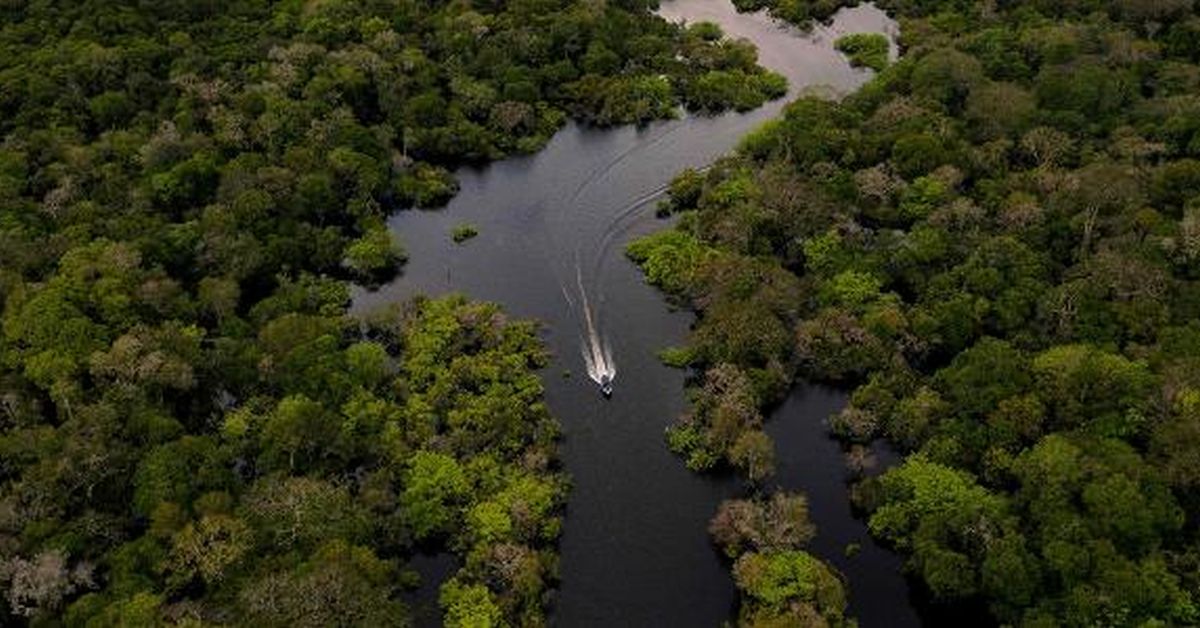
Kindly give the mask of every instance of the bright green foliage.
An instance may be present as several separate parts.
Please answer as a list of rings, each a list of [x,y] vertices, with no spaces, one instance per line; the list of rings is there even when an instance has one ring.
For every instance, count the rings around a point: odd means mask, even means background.
[[[1053,419],[1063,426],[1089,425],[1092,429],[1107,435],[1122,437],[1134,436],[1144,429],[1145,413],[1150,410],[1147,406],[1155,383],[1154,378],[1144,364],[1086,346],[1071,345],[1055,347],[1036,357],[1032,366],[1044,399],[1052,414]]]
[[[849,59],[852,66],[859,67],[866,67],[880,72],[888,65],[890,43],[886,36],[876,33],[856,33],[839,37],[835,42],[836,49],[845,54]]]
[[[929,515],[948,518],[945,524],[952,525],[957,521],[982,522],[1001,516],[1004,507],[1002,499],[989,494],[966,474],[925,460],[918,456],[910,457],[902,466],[884,475],[880,488],[884,491],[884,504],[873,513],[871,519],[872,530],[886,538],[897,535],[906,527],[920,522],[923,517]]]
[[[432,452],[421,451],[411,457],[411,467],[406,474],[405,490],[400,495],[400,501],[415,535],[419,540],[447,530],[455,523],[452,519],[469,490],[466,475],[455,459],[449,456]]]
[[[372,389],[379,385],[390,373],[390,357],[387,353],[385,347],[375,342],[358,342],[346,348],[346,362],[352,378],[364,388]]]
[[[741,557],[734,566],[734,576],[738,587],[747,599],[739,615],[742,625],[752,626],[794,622],[798,625],[820,625],[837,626],[850,625],[843,616],[846,603],[846,595],[841,582],[828,567],[806,552],[792,550],[774,553],[749,553]]]
[[[484,585],[463,585],[453,578],[442,586],[440,600],[444,613],[445,625],[450,628],[500,628],[506,625],[500,609],[491,598],[491,594]]]
[[[470,224],[462,224],[453,228],[451,235],[452,238],[455,243],[462,243],[477,236],[479,232],[477,228]]]
[[[852,270],[842,272],[831,278],[828,284],[830,305],[841,306],[853,309],[857,309],[878,298],[882,287],[882,282],[878,278],[866,273]]]
[[[394,185],[396,193],[402,200],[419,208],[436,208],[445,205],[458,191],[458,182],[449,171],[443,168],[423,163],[419,163],[398,176]]]
[[[848,256],[841,236],[834,230],[805,239],[803,243],[803,251],[807,273],[829,275],[849,264]]]
[[[659,351],[658,356],[662,363],[673,368],[685,368],[692,362],[693,356],[690,349],[681,347],[668,347]]]
[[[8,496],[22,513],[32,506],[17,495],[44,494],[54,512],[23,526],[30,545],[14,549],[12,565],[62,565],[63,580],[20,596],[24,617],[66,616],[74,623],[159,622],[169,604],[183,604],[265,625],[405,625],[407,616],[399,598],[397,571],[416,539],[481,557],[514,551],[525,557],[514,581],[496,580],[486,567],[493,559],[468,561],[456,578],[497,603],[490,615],[501,622],[541,618],[560,521],[566,482],[552,469],[557,429],[541,402],[541,385],[533,369],[545,362],[531,325],[505,322],[495,306],[469,303],[460,298],[418,302],[365,323],[366,340],[347,339],[343,287],[308,278],[286,283],[248,312],[235,305],[225,312],[223,326],[207,332],[172,321],[154,324],[154,310],[103,295],[121,294],[119,281],[91,294],[97,260],[121,260],[119,248],[67,260],[57,282],[75,281],[72,299],[114,303],[115,319],[87,304],[79,312],[104,329],[127,315],[147,318],[117,334],[97,334],[97,348],[79,370],[64,370],[52,384],[59,410],[42,419],[16,387],[4,401],[5,415],[16,421],[0,438],[0,449],[11,472]],[[5,338],[6,356],[54,339],[32,331]],[[55,295],[56,287],[27,285],[22,295]],[[7,316],[18,316],[29,301],[13,301]],[[75,567],[99,564],[103,580]],[[221,393],[231,398],[215,411],[210,403]],[[101,515],[111,524],[79,524]],[[217,342],[203,342],[205,332],[219,335]],[[199,419],[188,407],[204,408]]]
[[[918,177],[903,194],[899,206],[900,214],[905,220],[914,221],[928,217],[947,197],[946,185],[936,179],[928,177]],[[911,141],[915,138],[910,137],[899,140],[893,149],[893,159],[896,159],[901,170],[911,172],[923,172],[939,164],[913,165],[918,160],[928,160],[930,153],[937,150]],[[912,153],[912,157],[905,154]]]
[[[755,11],[763,9],[769,10],[771,15],[775,17],[805,28],[809,27],[813,21],[824,21],[829,19],[841,8],[847,6],[853,6],[854,3],[843,0],[737,0],[733,3],[739,11]]]
[[[843,616],[847,602],[843,582],[830,567],[802,549],[816,532],[808,517],[807,500],[801,495],[776,492],[772,497],[724,501],[708,527],[714,541],[733,562],[733,577],[742,598],[738,624],[742,626],[785,625],[826,626],[850,626],[854,623]]]
[[[643,268],[648,280],[671,294],[687,294],[692,287],[695,275],[709,254],[708,250],[696,239],[680,231],[665,231],[636,241],[630,245],[627,252],[630,257]]]
[[[707,444],[707,439],[701,427],[694,425],[675,425],[668,429],[667,436],[667,442],[670,449],[684,457],[689,469],[699,472],[711,470],[716,466],[720,459],[720,453]]]
[[[731,107],[739,111],[747,111],[758,107],[766,100],[780,97],[787,93],[787,80],[777,74],[769,72],[758,75],[748,74],[740,70],[727,71],[719,70],[712,70],[700,76],[688,84],[685,94],[685,101],[689,107],[700,111],[715,112]]]
[[[485,543],[492,543],[507,539],[512,535],[513,527],[512,519],[501,503],[489,501],[477,505],[467,514],[467,524],[474,537]]]
[[[346,250],[345,266],[362,277],[378,277],[394,271],[406,256],[403,249],[388,230],[383,228],[377,228],[369,231],[361,238],[350,244]]]

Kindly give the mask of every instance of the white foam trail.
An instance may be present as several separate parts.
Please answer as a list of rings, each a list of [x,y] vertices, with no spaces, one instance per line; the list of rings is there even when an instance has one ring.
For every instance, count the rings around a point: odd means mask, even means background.
[[[563,286],[560,279],[560,287],[563,296],[569,308],[574,309],[574,302],[571,297],[565,286]]]
[[[581,351],[588,372],[589,378],[599,385],[606,377],[610,382],[614,380],[616,375],[616,369],[610,346],[606,340],[602,341],[595,327],[586,290],[583,285],[581,269],[577,263],[577,283],[581,297],[587,335],[581,342]]]
[[[605,337],[603,347],[603,357],[605,362],[607,373],[610,379],[610,382],[615,379],[616,373],[616,367],[611,348],[607,338]]]

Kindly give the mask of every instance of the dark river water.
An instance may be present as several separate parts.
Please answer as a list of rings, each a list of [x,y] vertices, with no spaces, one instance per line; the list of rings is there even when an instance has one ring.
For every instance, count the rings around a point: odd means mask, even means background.
[[[561,579],[552,620],[560,626],[716,626],[731,618],[737,603],[728,567],[709,542],[706,527],[721,500],[740,495],[745,488],[735,478],[694,475],[666,448],[663,431],[684,408],[684,372],[663,367],[654,355],[660,348],[683,343],[694,316],[671,308],[622,254],[630,239],[669,226],[653,217],[654,204],[668,182],[683,168],[705,166],[733,148],[744,134],[780,112],[787,98],[748,113],[678,119],[644,126],[601,130],[569,124],[540,153],[458,172],[462,190],[443,211],[399,211],[389,222],[411,255],[402,275],[377,291],[355,293],[357,310],[424,294],[456,292],[502,304],[510,315],[542,321],[544,339],[555,357],[544,373],[548,406],[564,426],[563,459],[573,483],[561,545]],[[851,586],[851,612],[864,627],[917,625],[897,558],[872,544],[862,522],[851,517],[840,447],[826,436],[823,421],[846,402],[842,392],[802,386],[773,414],[768,430],[777,443],[779,485],[807,492],[818,533],[811,550],[843,571]],[[869,78],[832,49],[834,38],[853,31],[894,34],[895,24],[871,5],[841,12],[832,24],[804,35],[760,15],[738,15],[726,0],[665,0],[659,13],[668,19],[718,22],[728,35],[749,38],[759,47],[760,62],[789,78],[792,98],[809,88],[833,95],[850,92]],[[616,370],[614,395],[605,400],[589,377],[581,349],[590,336],[610,351]],[[422,595],[428,601],[436,594],[436,580],[455,568],[446,556],[419,559],[429,582]],[[453,227],[466,221],[479,228],[479,236],[460,245],[450,240]],[[862,550],[850,559],[843,551],[848,543],[862,543]],[[590,334],[584,303],[592,316]]]

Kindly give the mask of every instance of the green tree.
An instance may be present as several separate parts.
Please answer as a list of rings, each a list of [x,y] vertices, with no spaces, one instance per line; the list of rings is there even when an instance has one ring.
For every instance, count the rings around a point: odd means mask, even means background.
[[[463,585],[454,578],[442,585],[439,598],[444,611],[444,619],[447,626],[457,628],[475,627],[484,628],[499,628],[506,625],[500,610],[494,601],[487,587],[480,585]]]
[[[394,273],[397,268],[406,258],[403,248],[396,242],[390,232],[385,228],[375,228],[370,230],[363,236],[347,247],[344,265],[350,270],[360,276],[372,279]]]
[[[414,535],[419,539],[431,537],[446,532],[457,520],[461,504],[470,490],[465,473],[455,459],[447,455],[429,451],[423,451],[413,454],[411,464],[405,475],[404,489],[400,495],[400,503]]]

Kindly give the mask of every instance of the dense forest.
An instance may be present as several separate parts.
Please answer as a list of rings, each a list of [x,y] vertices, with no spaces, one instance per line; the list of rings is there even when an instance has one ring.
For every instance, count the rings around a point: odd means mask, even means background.
[[[405,592],[417,583],[407,563],[417,552],[453,553],[457,566],[437,596],[446,626],[545,626],[558,573],[557,547],[569,484],[559,461],[559,424],[545,407],[539,369],[548,362],[534,323],[509,320],[498,307],[455,297],[416,300],[365,316],[348,316],[349,283],[379,284],[400,270],[407,254],[384,223],[391,210],[442,205],[457,191],[452,168],[539,150],[568,118],[600,126],[752,108],[786,93],[785,79],[758,66],[755,48],[709,24],[673,25],[652,15],[649,1],[306,0],[34,0],[0,3],[0,612],[6,624],[90,626],[407,626]],[[663,351],[664,362],[694,370],[689,410],[668,432],[668,444],[695,471],[734,469],[753,490],[720,506],[708,528],[741,596],[737,622],[749,626],[848,626],[846,581],[805,549],[814,533],[804,496],[771,489],[777,451],[762,426],[772,406],[801,381],[827,382],[853,390],[849,405],[828,421],[852,468],[863,472],[881,438],[907,455],[883,473],[862,473],[851,490],[873,534],[905,557],[907,572],[938,605],[984,609],[996,623],[1042,627],[1200,624],[1200,9],[1190,0],[887,0],[880,3],[902,22],[901,59],[889,60],[886,39],[865,34],[837,40],[850,62],[880,72],[864,89],[840,102],[802,98],[712,168],[682,173],[671,185],[662,213],[678,215],[677,226],[634,243],[628,251],[653,283],[700,313],[688,345]],[[852,3],[841,0],[737,0],[804,27]],[[464,223],[451,236],[463,242],[479,232]]]
[[[387,212],[406,205],[437,206],[456,191],[451,167],[538,149],[569,116],[600,125],[674,116],[680,104],[703,112],[752,108],[785,92],[785,80],[758,67],[753,46],[723,38],[718,28],[671,26],[638,2],[519,1],[510,3],[419,1],[81,1],[4,3],[0,8],[0,578],[3,622],[77,626],[224,625],[405,625],[402,592],[416,576],[404,566],[416,551],[453,552],[461,568],[440,590],[443,619],[448,626],[543,625],[557,571],[555,548],[567,486],[557,458],[558,425],[541,402],[543,351],[531,324],[508,321],[497,308],[454,298],[418,301],[362,320],[347,317],[348,281],[375,282],[394,274],[406,254],[383,225]]]
[[[669,444],[698,471],[731,466],[766,489],[777,456],[762,427],[764,414],[797,380],[831,382],[854,390],[848,407],[829,420],[852,465],[861,467],[878,438],[907,452],[904,462],[853,487],[872,534],[906,556],[906,570],[938,604],[985,608],[997,624],[1034,626],[1193,625],[1200,621],[1200,136],[1200,15],[1190,0],[952,2],[891,0],[883,3],[902,23],[902,57],[842,103],[801,98],[780,119],[746,137],[738,152],[704,172],[688,171],[674,181],[663,211],[679,214],[678,227],[636,242],[628,251],[654,282],[701,313],[688,345],[663,352],[667,362],[696,369],[691,408],[669,433]],[[752,602],[779,590],[761,576],[746,579],[740,558],[734,573],[752,588],[740,618],[747,625],[809,625],[808,616],[783,603],[766,615]],[[779,495],[758,498],[757,538],[799,540],[790,520],[761,509],[788,507]],[[713,522],[716,540],[746,552],[730,530],[728,504]],[[806,2],[770,4],[782,16],[819,17]],[[770,551],[784,571],[789,543],[777,542]],[[844,51],[858,53],[872,45],[860,41]]]

